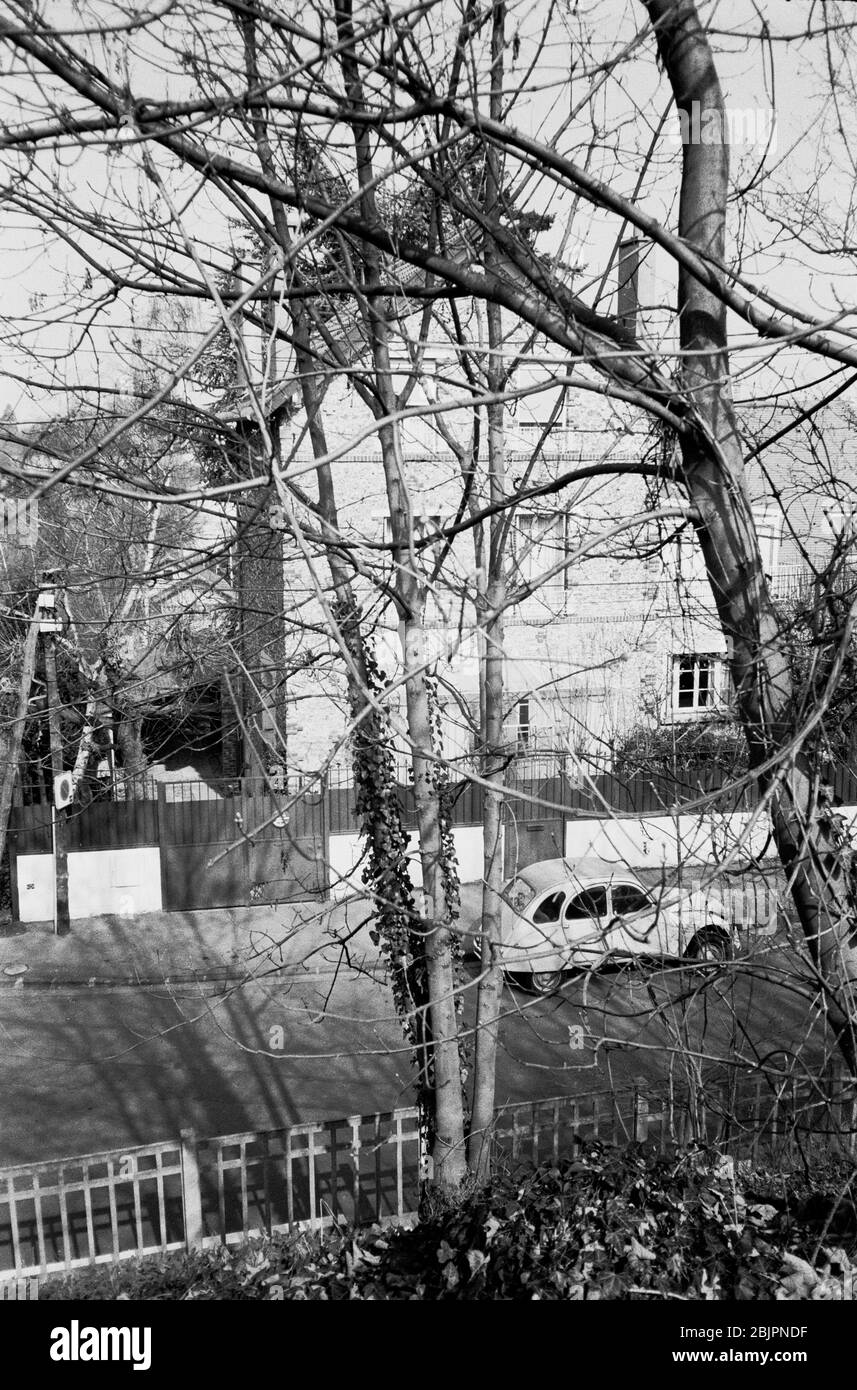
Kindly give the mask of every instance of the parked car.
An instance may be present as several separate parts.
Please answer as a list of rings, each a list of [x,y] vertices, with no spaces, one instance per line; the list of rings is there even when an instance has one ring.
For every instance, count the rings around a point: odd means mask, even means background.
[[[571,968],[597,966],[607,961],[643,957],[687,958],[700,963],[730,959],[738,942],[718,895],[646,886],[629,868],[593,858],[573,862],[559,858],[531,864],[506,883],[503,891],[501,955],[505,970],[539,993],[551,993]]]

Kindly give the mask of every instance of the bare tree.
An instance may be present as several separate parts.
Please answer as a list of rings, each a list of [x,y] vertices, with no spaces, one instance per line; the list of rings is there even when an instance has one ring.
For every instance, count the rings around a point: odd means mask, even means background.
[[[729,125],[709,28],[692,0],[648,0],[606,58],[595,54],[588,19],[538,12],[530,18],[499,0],[485,11],[466,3],[451,30],[441,4],[401,10],[337,0],[310,17],[221,0],[207,8],[190,2],[145,22],[146,49],[125,29],[64,33],[14,2],[0,30],[10,61],[23,66],[36,110],[8,123],[2,136],[11,207],[77,249],[87,270],[76,302],[109,324],[117,297],[146,294],[206,304],[210,313],[196,343],[98,445],[80,449],[37,489],[106,481],[99,469],[110,442],[193,376],[219,334],[240,354],[243,331],[293,352],[296,367],[289,401],[268,399],[266,382],[245,382],[253,446],[229,481],[201,482],[195,495],[210,502],[239,497],[249,525],[279,506],[345,671],[351,722],[372,748],[386,738],[385,713],[369,667],[358,592],[364,580],[398,616],[426,910],[414,920],[403,878],[401,821],[394,818],[395,870],[387,886],[393,913],[425,951],[426,993],[411,1000],[433,1068],[436,1176],[454,1188],[464,1176],[464,1121],[451,909],[444,890],[444,832],[426,655],[426,602],[433,584],[455,589],[450,564],[433,574],[424,557],[472,530],[483,574],[462,597],[478,607],[484,650],[480,780],[488,795],[472,1163],[485,1172],[500,980],[496,951],[500,860],[504,616],[544,582],[509,585],[507,546],[512,509],[592,479],[645,478],[653,491],[617,529],[691,520],[730,660],[740,721],[816,972],[816,987],[853,1068],[853,904],[845,850],[806,743],[838,686],[851,641],[851,609],[840,606],[823,642],[824,680],[809,711],[792,683],[786,635],[766,580],[747,480],[748,451],[732,393],[735,354],[727,334],[728,312],[773,353],[797,345],[835,370],[857,364],[848,322],[792,306],[744,272],[747,232],[729,230]],[[509,326],[551,359],[554,386],[602,398],[649,420],[667,446],[630,461],[574,462],[548,481],[510,479],[504,459],[504,411],[517,392],[503,355]],[[465,468],[453,521],[419,535],[402,454],[402,426],[409,410],[454,421],[480,407],[488,413],[488,485],[480,506]],[[353,545],[342,521],[330,465],[349,451],[348,429],[330,430],[325,385],[339,373],[358,384],[371,418],[391,534],[381,543]],[[629,226],[654,245],[676,271],[679,344],[657,343],[658,310],[630,319],[603,307],[618,245]],[[486,306],[488,365],[480,380],[453,325],[455,399],[409,405],[429,321],[463,301]],[[134,161],[152,202],[123,202],[118,181],[109,216],[94,212],[72,178],[50,198],[51,154],[69,144],[88,159]],[[207,214],[223,227],[231,217],[266,250],[257,276],[225,286],[230,268]],[[564,61],[560,102],[528,116],[526,103],[545,52],[586,58],[573,88]],[[651,92],[662,81],[683,122],[682,160],[672,158],[661,118],[638,140]],[[616,74],[633,72],[646,90],[605,130],[596,105]],[[418,317],[417,352],[404,390],[396,390],[391,344],[407,316]],[[281,423],[303,418],[318,500],[301,485],[304,458],[277,438]],[[608,516],[603,531],[562,556],[557,569],[572,566],[615,537]],[[531,232],[562,208],[550,254],[537,249]],[[650,191],[657,166],[678,198],[678,217]],[[162,96],[158,65],[177,78],[179,95]],[[264,612],[272,624],[286,603],[276,588]],[[378,856],[383,817],[368,829]],[[391,577],[379,578],[378,555],[391,561]],[[166,493],[148,486],[146,500],[157,506]],[[392,216],[407,189],[408,217]],[[695,138],[701,123],[719,138]]]

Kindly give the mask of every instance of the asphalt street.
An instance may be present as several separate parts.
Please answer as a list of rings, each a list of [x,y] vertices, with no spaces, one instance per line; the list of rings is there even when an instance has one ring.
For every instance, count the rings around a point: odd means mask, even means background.
[[[411,1102],[409,1052],[394,1017],[389,991],[372,976],[282,977],[205,994],[198,987],[96,990],[5,991],[0,994],[0,1166],[171,1138],[191,1124],[199,1134],[224,1134],[392,1108]],[[496,1103],[594,1091],[641,1080],[650,1082],[727,1062],[749,1070],[763,1060],[817,1073],[824,1051],[825,1036],[784,952],[770,949],[752,964],[725,968],[621,971],[571,979],[555,997],[538,998],[511,987],[504,994]],[[468,964],[464,1019],[473,1024],[476,965]]]

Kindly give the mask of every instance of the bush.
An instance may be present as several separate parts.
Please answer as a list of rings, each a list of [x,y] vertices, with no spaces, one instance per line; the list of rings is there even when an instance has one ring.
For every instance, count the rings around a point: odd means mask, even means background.
[[[0,860],[0,922],[11,919],[12,901],[9,855],[5,851]]]
[[[719,720],[694,720],[683,724],[652,726],[638,725],[614,745],[612,754],[613,770],[620,777],[650,776],[657,775],[676,780],[682,785],[693,785],[696,776],[715,771],[727,782],[747,771],[748,761],[746,738],[736,725]]]
[[[809,1178],[742,1172],[742,1166],[697,1149],[660,1153],[645,1145],[617,1151],[589,1142],[576,1159],[496,1176],[492,1184],[451,1205],[440,1202],[413,1228],[334,1229],[325,1233],[276,1236],[229,1248],[104,1266],[45,1282],[39,1296],[45,1299],[534,1300],[623,1299],[826,1299],[855,1297],[857,1270],[851,1267],[857,1220],[849,1195],[855,1169],[849,1159],[833,1160]]]
[[[204,1251],[148,1257],[92,1267],[44,1280],[39,1287],[39,1300],[200,1300],[248,1301],[269,1298],[274,1283],[286,1297],[297,1297],[307,1281],[320,1286],[330,1272],[339,1268],[340,1235],[336,1232],[320,1236],[312,1234],[278,1235],[251,1240],[239,1246],[217,1246]]]

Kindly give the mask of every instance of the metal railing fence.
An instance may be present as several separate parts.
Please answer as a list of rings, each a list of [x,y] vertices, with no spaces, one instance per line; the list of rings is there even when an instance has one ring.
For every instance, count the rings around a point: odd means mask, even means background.
[[[134,1257],[240,1242],[255,1234],[298,1229],[320,1229],[341,1220],[354,1225],[412,1220],[418,1208],[421,1174],[427,1172],[416,1108],[209,1138],[184,1129],[179,1140],[15,1167],[0,1172],[0,1280],[48,1274]],[[495,1113],[495,1154],[513,1162],[553,1160],[575,1155],[581,1143],[598,1140],[614,1144],[649,1141],[660,1145],[702,1143],[743,1158],[790,1163],[822,1143],[854,1156],[857,1118],[855,1088],[837,1073],[828,1078],[776,1083],[762,1076],[689,1088],[685,1085],[642,1086],[505,1105]]]

